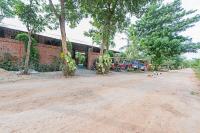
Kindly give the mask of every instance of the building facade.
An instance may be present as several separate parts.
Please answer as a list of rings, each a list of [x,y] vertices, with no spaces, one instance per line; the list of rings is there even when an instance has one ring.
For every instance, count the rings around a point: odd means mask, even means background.
[[[3,54],[8,53],[12,55],[17,61],[21,61],[23,58],[25,54],[25,50],[23,42],[22,42],[15,40],[16,35],[19,33],[25,32],[5,27],[0,26],[0,57],[4,56],[3,55]],[[41,35],[33,35],[33,36],[37,41],[38,42],[37,46],[36,46],[39,52],[39,62],[42,64],[51,64],[55,58],[60,56],[61,48],[61,40],[59,39]],[[94,61],[99,55],[100,49],[97,47],[91,46],[86,44],[82,44],[74,42],[70,42],[72,43],[72,56],[75,60],[75,53],[78,52],[84,53],[84,54],[86,57],[86,61],[85,66],[90,69]]]

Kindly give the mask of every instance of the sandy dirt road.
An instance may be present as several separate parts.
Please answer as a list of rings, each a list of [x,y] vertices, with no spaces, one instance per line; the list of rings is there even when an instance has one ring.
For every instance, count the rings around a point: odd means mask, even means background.
[[[122,73],[112,74],[108,76],[78,77],[67,79],[39,79],[18,81],[13,83],[4,83],[0,84],[0,133],[200,133],[200,86],[191,69],[180,70],[168,73],[164,73],[156,78],[148,77],[147,74]]]

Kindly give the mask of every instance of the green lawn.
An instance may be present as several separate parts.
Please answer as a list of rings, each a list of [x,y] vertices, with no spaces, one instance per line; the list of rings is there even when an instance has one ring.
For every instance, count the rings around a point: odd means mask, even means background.
[[[196,74],[198,79],[200,79],[200,69],[196,69],[198,68],[194,69],[194,70]]]

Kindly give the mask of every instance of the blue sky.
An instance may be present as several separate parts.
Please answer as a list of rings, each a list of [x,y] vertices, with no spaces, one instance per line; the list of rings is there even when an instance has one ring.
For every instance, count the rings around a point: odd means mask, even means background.
[[[67,36],[70,41],[73,41],[87,44],[92,45],[96,45],[94,44],[93,44],[91,39],[83,35],[84,32],[91,28],[91,26],[89,23],[89,19],[83,19],[80,23],[75,29],[70,29],[68,26],[66,29]],[[192,38],[194,42],[200,42],[200,22],[199,22],[195,24],[195,26],[182,33],[183,35],[188,36]],[[187,10],[193,9],[197,9],[199,11],[197,11],[200,15],[200,0],[182,0],[183,7]],[[0,25],[9,25],[9,27],[14,28],[21,29],[25,29],[25,28],[21,22],[16,18],[12,19],[4,19]],[[119,48],[127,44],[127,41],[128,40],[122,39],[127,37],[123,34],[116,33],[115,39],[116,47],[115,46],[114,50],[119,50]],[[52,36],[53,37],[60,38],[60,34],[59,30],[52,31],[48,30],[40,34]],[[191,59],[192,58],[200,58],[200,50],[199,53],[190,53],[184,54],[187,58]],[[166,3],[169,2],[173,1],[171,0],[165,0]]]

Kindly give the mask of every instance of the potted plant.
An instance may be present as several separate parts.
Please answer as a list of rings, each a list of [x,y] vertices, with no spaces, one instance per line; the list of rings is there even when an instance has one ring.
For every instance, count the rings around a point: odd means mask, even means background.
[[[84,66],[85,59],[85,55],[81,54],[83,53],[77,52],[76,53],[76,61],[79,68],[83,68]]]

